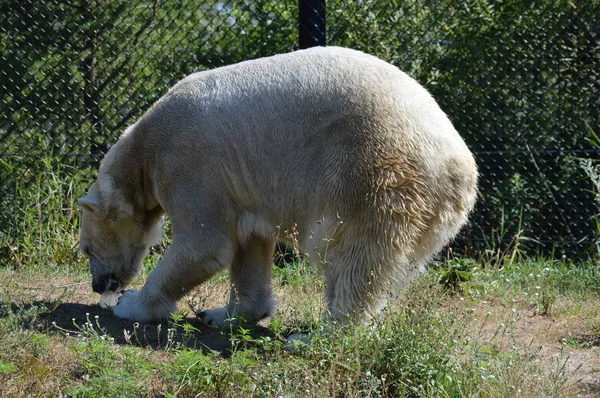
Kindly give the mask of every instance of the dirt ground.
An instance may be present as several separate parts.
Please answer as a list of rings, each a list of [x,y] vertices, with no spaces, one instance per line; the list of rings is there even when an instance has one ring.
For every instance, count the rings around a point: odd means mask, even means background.
[[[510,347],[516,343],[529,348],[527,352],[536,352],[549,373],[563,366],[569,379],[564,388],[568,395],[587,398],[600,397],[600,342],[597,335],[590,335],[586,328],[586,317],[582,315],[572,315],[558,316],[539,314],[532,308],[516,303],[510,305],[494,298],[476,302],[474,307],[468,308],[458,299],[450,301],[447,310],[460,314],[465,311],[474,311],[477,316],[477,338],[481,344],[492,344],[500,350],[510,351]],[[66,276],[50,280],[34,280],[14,282],[21,297],[12,300],[25,306],[42,304],[50,310],[33,324],[24,326],[51,331],[55,328],[74,331],[88,320],[96,323],[96,315],[100,325],[116,344],[132,344],[140,346],[163,347],[174,343],[169,341],[168,323],[139,324],[114,318],[109,310],[101,309],[98,304],[99,296],[91,291],[89,281],[77,280]],[[181,308],[188,307],[185,321],[197,328],[184,338],[181,331],[172,335],[176,343],[199,349],[219,351],[225,358],[233,347],[228,331],[206,327],[197,319],[189,305],[183,303]],[[250,332],[254,337],[263,336],[274,337],[268,329],[254,326]],[[224,300],[226,294],[224,286],[221,292],[209,292],[210,300]],[[208,301],[201,304],[211,307],[219,304]],[[509,330],[506,323],[512,323]]]
[[[77,332],[79,328],[88,321],[95,325],[96,320],[106,335],[114,338],[115,344],[131,344],[143,347],[151,347],[155,348],[181,344],[188,347],[209,351],[216,351],[227,357],[232,348],[229,331],[205,326],[195,315],[192,309],[185,301],[179,305],[187,315],[181,323],[190,323],[195,329],[184,335],[183,330],[178,330],[174,333],[169,333],[168,329],[173,326],[166,322],[142,324],[116,318],[110,309],[102,309],[99,305],[99,295],[91,291],[89,281],[74,281],[66,276],[52,280],[52,282],[36,280],[25,282],[19,282],[20,299],[13,300],[17,303],[26,307],[42,305],[49,310],[33,323],[25,326],[47,331],[58,330]],[[251,337],[268,336],[273,337],[271,332],[266,328],[257,326],[250,328]]]
[[[477,327],[480,331],[478,339],[481,344],[493,344],[500,350],[510,351],[510,347],[516,343],[521,347],[527,347],[529,351],[537,354],[548,374],[563,369],[568,380],[563,389],[569,396],[585,398],[600,398],[600,340],[598,336],[590,334],[586,327],[587,317],[583,314],[562,316],[538,313],[535,308],[524,303],[516,302],[510,305],[495,298],[490,298],[479,303],[475,309],[478,321]],[[566,306],[570,304],[558,301],[557,306]]]

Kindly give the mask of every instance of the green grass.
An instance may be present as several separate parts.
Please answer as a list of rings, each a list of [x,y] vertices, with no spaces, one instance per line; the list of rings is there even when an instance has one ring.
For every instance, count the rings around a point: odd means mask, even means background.
[[[83,172],[75,180],[62,177],[73,172],[47,160],[35,165],[42,174],[26,169],[14,187],[22,202],[13,212],[12,229],[0,234],[0,244],[3,248],[0,272],[0,384],[4,396],[17,397],[197,397],[499,397],[594,396],[600,389],[598,374],[600,367],[600,265],[596,263],[571,263],[502,253],[497,262],[455,259],[438,264],[417,280],[368,325],[342,328],[332,335],[321,334],[319,316],[324,307],[322,297],[324,282],[316,267],[301,259],[274,269],[273,282],[280,309],[267,328],[244,327],[214,331],[197,325],[192,310],[222,305],[227,297],[227,274],[220,274],[188,295],[181,305],[181,313],[163,325],[138,325],[121,321],[97,309],[98,297],[91,292],[86,263],[77,250],[79,215],[75,199],[83,194]],[[284,349],[287,335],[299,332],[311,332],[311,343],[290,353]],[[155,267],[165,247],[154,248],[142,271],[141,281]],[[221,339],[223,344],[206,344]]]
[[[82,264],[82,258],[77,249],[80,211],[76,202],[84,193],[94,174],[89,168],[81,170],[75,167],[62,164],[59,159],[50,157],[41,159],[27,158],[26,161],[10,163],[0,159],[0,181],[3,185],[0,195],[4,196],[0,202],[0,245],[0,265],[15,268],[30,268],[54,269],[58,271],[70,271],[69,267]]]
[[[583,305],[588,314],[583,334],[564,336],[564,346],[582,350],[596,349],[600,335],[598,302],[597,285],[582,277],[583,269],[564,265],[540,261],[526,263],[500,271],[475,270],[469,281],[469,293],[456,293],[439,282],[441,271],[432,271],[420,278],[383,314],[370,325],[344,328],[331,337],[318,333],[318,305],[314,304],[312,313],[296,308],[294,301],[282,303],[283,311],[272,322],[267,335],[255,336],[247,329],[224,330],[230,337],[232,349],[225,352],[213,352],[170,343],[152,347],[114,343],[115,336],[103,329],[103,322],[112,322],[110,318],[96,319],[91,315],[82,323],[73,322],[70,327],[46,326],[40,319],[53,310],[47,305],[36,304],[37,294],[27,287],[34,285],[29,280],[41,272],[24,273],[21,281],[14,281],[14,272],[2,272],[14,282],[2,289],[0,327],[0,382],[12,396],[56,396],[59,391],[67,396],[88,397],[202,396],[211,397],[280,396],[295,397],[350,396],[450,397],[569,396],[568,380],[573,377],[565,363],[569,358],[548,359],[518,336],[514,308],[528,317],[536,315],[539,298],[535,296],[536,286],[549,286],[556,300],[572,305]],[[283,349],[285,336],[296,328],[313,327],[311,344],[292,354]],[[171,320],[171,338],[189,342],[197,328],[181,316]],[[320,277],[310,265],[296,265],[289,268],[308,285],[321,286]],[[277,292],[292,296],[298,286],[291,284],[280,269],[274,279]],[[226,288],[226,278],[220,277],[212,284]],[[584,335],[589,337],[589,348],[577,340]],[[599,267],[590,265],[585,273],[597,272]],[[68,301],[77,301],[77,294],[71,294]],[[83,275],[74,273],[74,281]]]

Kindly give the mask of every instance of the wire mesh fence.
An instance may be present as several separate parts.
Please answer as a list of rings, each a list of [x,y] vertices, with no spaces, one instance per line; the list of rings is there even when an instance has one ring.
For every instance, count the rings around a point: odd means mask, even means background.
[[[363,50],[395,64],[428,87],[476,155],[481,174],[479,204],[471,222],[454,245],[471,253],[523,244],[530,250],[580,256],[594,250],[598,231],[592,185],[580,165],[580,158],[600,158],[595,134],[600,134],[600,1],[465,0],[460,2],[401,0],[327,1],[295,0],[204,0],[113,0],[1,0],[0,7],[0,239],[16,241],[27,232],[20,229],[19,219],[24,197],[18,181],[32,179],[41,172],[38,159],[52,158],[86,176],[75,181],[93,181],[95,164],[124,130],[176,81],[192,72],[317,44],[339,45]]]

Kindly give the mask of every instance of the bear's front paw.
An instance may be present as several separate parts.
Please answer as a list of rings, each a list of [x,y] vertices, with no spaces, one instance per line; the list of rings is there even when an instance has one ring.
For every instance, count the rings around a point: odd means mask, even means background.
[[[230,314],[226,307],[222,307],[220,308],[210,309],[198,312],[197,315],[205,325],[212,327],[217,327],[234,325],[236,321],[235,314]]]
[[[168,318],[172,313],[176,312],[176,304],[172,303],[166,303],[155,308],[150,308],[143,302],[140,291],[128,290],[123,293],[112,313],[119,318],[125,319],[133,321],[138,321],[144,323]]]
[[[140,298],[140,291],[129,290],[124,292],[122,296],[119,299],[117,305],[113,309],[113,314],[119,318],[135,321],[140,321],[142,322],[147,321],[148,315],[142,305]]]

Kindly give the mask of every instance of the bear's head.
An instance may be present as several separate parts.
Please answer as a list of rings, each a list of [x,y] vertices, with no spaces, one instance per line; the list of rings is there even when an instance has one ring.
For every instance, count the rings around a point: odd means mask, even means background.
[[[109,179],[100,179],[90,187],[88,194],[77,201],[83,210],[80,237],[80,250],[90,259],[90,271],[92,275],[92,287],[95,292],[102,294],[108,291],[120,291],[132,282],[137,276],[148,253],[151,246],[158,243],[162,233],[160,220],[162,216],[159,212],[136,209],[114,185]]]

